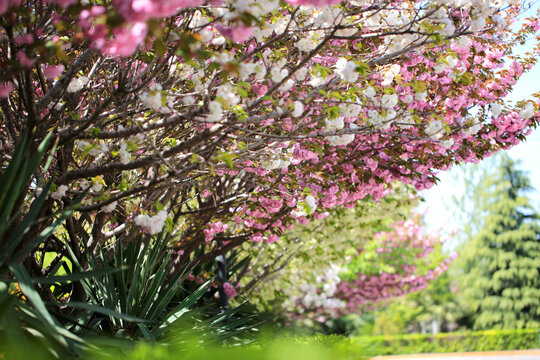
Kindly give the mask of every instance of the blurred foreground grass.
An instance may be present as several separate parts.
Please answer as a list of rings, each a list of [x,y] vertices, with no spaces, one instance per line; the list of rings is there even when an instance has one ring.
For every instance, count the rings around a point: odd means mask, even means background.
[[[379,355],[480,351],[499,350],[515,350],[540,348],[537,328],[526,330],[498,330],[430,335],[415,334],[395,336],[372,336],[348,338],[343,336],[333,335],[298,336],[267,336],[248,344],[236,345],[223,345],[210,338],[200,339],[189,338],[189,333],[182,332],[182,337],[172,337],[159,343],[139,342],[100,337],[91,342],[84,356],[84,360],[158,360],[181,359],[199,360],[222,359],[245,360],[339,360],[366,359]],[[1,350],[5,359],[53,359],[55,354],[46,353],[45,348],[29,344],[19,344],[19,346]]]

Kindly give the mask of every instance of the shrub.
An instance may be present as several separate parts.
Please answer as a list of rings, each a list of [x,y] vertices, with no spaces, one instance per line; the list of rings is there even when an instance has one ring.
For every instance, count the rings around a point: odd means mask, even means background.
[[[444,333],[433,335],[426,335],[416,334],[393,336],[366,336],[356,337],[351,340],[354,347],[363,349],[368,356],[380,355],[427,353],[465,352],[474,351],[515,350],[537,348],[539,345],[539,334],[537,329],[521,329],[519,330],[494,330],[473,332],[453,333]]]

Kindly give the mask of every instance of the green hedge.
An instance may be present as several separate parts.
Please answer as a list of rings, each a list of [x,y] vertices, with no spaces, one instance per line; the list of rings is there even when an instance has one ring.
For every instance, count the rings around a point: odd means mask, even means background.
[[[352,339],[353,346],[363,350],[363,353],[370,356],[377,355],[428,353],[462,352],[477,351],[511,350],[530,349],[540,348],[539,341],[539,334],[538,329],[525,329],[521,330],[493,330],[472,332],[452,333],[443,333],[435,335],[426,335],[416,334],[393,336],[368,336],[356,337]]]

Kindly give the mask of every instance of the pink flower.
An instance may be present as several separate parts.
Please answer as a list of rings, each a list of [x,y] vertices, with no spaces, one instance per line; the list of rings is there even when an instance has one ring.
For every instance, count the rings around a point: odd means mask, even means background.
[[[229,298],[233,298],[237,296],[237,292],[233,286],[230,283],[226,282],[224,283],[223,284],[223,288],[226,294]]]
[[[201,0],[162,0],[158,1],[152,0],[114,0],[113,2],[119,12],[124,18],[126,21],[133,22],[145,21],[149,19],[167,17],[175,15],[180,9],[190,7],[196,7],[201,5],[203,1]]]
[[[113,38],[105,43],[101,49],[103,54],[111,56],[129,56],[133,54],[144,40],[148,30],[147,24],[142,22],[138,22],[127,28],[118,28],[115,30],[115,34]]]
[[[11,82],[0,82],[0,98],[6,98],[8,97],[10,92],[13,91],[13,83]]]
[[[270,234],[272,235],[268,235],[266,240],[265,243],[272,243],[276,242],[280,239],[278,235],[274,234]]]
[[[17,58],[19,62],[21,65],[22,66],[26,68],[31,68],[34,64],[34,60],[29,58],[24,51],[21,50],[17,52]]]
[[[0,15],[2,15],[7,12],[8,8],[14,6],[19,6],[21,2],[21,0],[0,0]]]
[[[16,45],[31,44],[34,40],[34,38],[32,34],[28,34],[24,35],[21,35],[16,37],[15,39],[15,43]]]
[[[262,239],[262,234],[259,232],[258,232],[254,234],[250,237],[252,241],[256,242],[260,242]]]
[[[64,65],[60,64],[61,65],[45,65],[43,69],[44,76],[49,80],[53,80],[57,77],[63,72],[65,68]]]
[[[77,2],[77,0],[47,0],[44,2],[48,3],[57,4],[64,8],[69,6]]]
[[[213,194],[210,190],[206,189],[204,189],[201,193],[201,197],[206,198],[212,195]]]
[[[219,31],[219,32],[232,41],[238,43],[242,43],[246,41],[251,37],[253,32],[252,28],[246,25],[242,24],[237,26],[225,27],[220,24],[216,25],[216,27]]]
[[[265,209],[267,211],[270,213],[278,213],[282,206],[282,201],[278,199],[275,199],[261,198],[260,203],[261,201],[261,204]]]

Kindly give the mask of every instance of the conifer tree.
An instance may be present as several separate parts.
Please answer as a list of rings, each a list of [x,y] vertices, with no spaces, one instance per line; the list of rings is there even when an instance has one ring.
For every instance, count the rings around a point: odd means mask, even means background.
[[[482,226],[470,242],[464,244],[462,254],[463,273],[461,281],[464,302],[468,302],[474,314],[472,320],[475,329],[510,328],[536,328],[540,326],[540,217],[524,194],[531,189],[530,182],[525,173],[517,168],[517,163],[506,156],[502,158],[495,174],[479,183],[489,195],[480,206],[486,215],[482,221]]]

